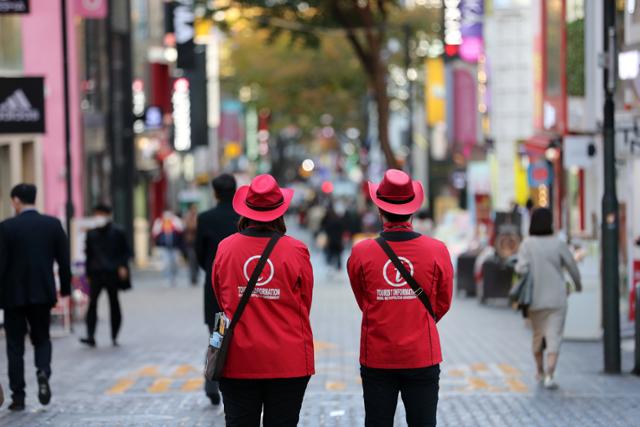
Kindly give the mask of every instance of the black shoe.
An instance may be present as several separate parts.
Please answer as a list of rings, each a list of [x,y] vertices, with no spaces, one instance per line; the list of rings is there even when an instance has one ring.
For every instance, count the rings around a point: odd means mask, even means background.
[[[82,338],[81,337],[80,342],[88,346],[93,348],[96,347],[96,342],[94,338]]]
[[[119,347],[119,343],[118,343],[117,339],[113,338],[115,339],[112,339],[112,345],[115,347]]]
[[[15,400],[9,405],[8,409],[11,411],[21,411],[25,410],[25,405],[24,401],[21,401]]]
[[[51,391],[47,375],[43,373],[39,373],[37,379],[38,377],[38,399],[42,405],[48,405],[51,399]]]
[[[208,396],[210,400],[212,405],[219,405],[221,402],[220,394],[219,393],[215,393],[215,394],[206,395]]]

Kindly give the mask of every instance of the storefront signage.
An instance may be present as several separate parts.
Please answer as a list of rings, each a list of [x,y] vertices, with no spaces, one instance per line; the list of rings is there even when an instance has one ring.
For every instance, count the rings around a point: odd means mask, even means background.
[[[174,148],[178,151],[188,151],[191,147],[191,109],[189,91],[189,81],[185,78],[178,78],[174,84],[174,92],[172,97],[174,130]]]
[[[189,69],[193,68],[195,63],[194,22],[193,0],[180,0],[173,3],[173,28],[175,37],[178,56],[177,63],[178,68],[185,69]]]
[[[461,22],[461,27],[462,43],[460,47],[460,57],[464,60],[471,63],[476,63],[483,51],[483,41],[482,26],[484,10],[484,0],[462,0],[461,5],[461,11],[462,15]]]
[[[461,0],[444,0],[444,32],[445,52],[447,56],[452,57],[457,56],[460,46],[462,43],[462,37],[461,24],[462,26]]]
[[[453,71],[454,85],[454,113],[453,117],[454,129],[454,139],[457,147],[457,151],[463,154],[466,158],[470,158],[472,150],[477,141],[478,126],[477,128],[478,119],[476,80],[469,70],[461,68]]]
[[[543,186],[549,186],[552,182],[553,172],[549,163],[544,159],[540,159],[535,162],[530,164],[529,168],[528,173],[529,184],[531,188],[537,188]]]
[[[25,14],[29,13],[29,0],[0,0],[0,14],[15,14],[17,13],[21,14]]]
[[[23,77],[19,78],[0,78],[0,134],[5,133],[45,133],[45,127],[44,79],[39,77]]]
[[[620,80],[632,80],[638,77],[640,69],[640,51],[632,50],[633,51],[621,52],[618,55],[618,72]]]

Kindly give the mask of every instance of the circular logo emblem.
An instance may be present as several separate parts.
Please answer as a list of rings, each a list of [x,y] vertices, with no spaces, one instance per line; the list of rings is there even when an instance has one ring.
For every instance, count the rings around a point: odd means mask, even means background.
[[[403,278],[400,272],[396,269],[391,260],[387,260],[383,268],[383,276],[386,282],[390,285],[394,287],[399,287],[403,286],[407,284]],[[408,259],[404,257],[398,257],[401,262],[409,272],[412,277],[414,273],[414,268],[412,263]]]
[[[273,264],[269,258],[257,280],[256,286],[263,286],[270,282],[273,278],[274,274],[274,268]],[[260,259],[260,255],[249,257],[244,264],[243,270],[244,276],[247,281],[250,279],[250,273],[252,274]]]

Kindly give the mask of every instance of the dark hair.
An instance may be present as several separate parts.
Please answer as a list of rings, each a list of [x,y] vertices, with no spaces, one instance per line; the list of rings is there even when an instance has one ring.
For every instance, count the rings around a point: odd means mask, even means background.
[[[551,211],[547,208],[538,208],[533,211],[531,218],[529,234],[533,236],[543,236],[550,235],[554,234],[553,225],[553,220]]]
[[[389,222],[408,222],[413,214],[404,215],[400,215],[387,212],[381,209],[379,209],[380,214]]]
[[[95,213],[103,213],[109,215],[112,213],[112,207],[105,203],[99,203],[94,206],[93,211]]]
[[[530,198],[529,198],[526,203],[526,206],[527,210],[532,211],[530,210],[534,209],[535,205],[532,199]]]
[[[236,181],[233,175],[224,173],[218,176],[212,180],[211,184],[213,188],[217,198],[221,201],[231,201],[236,191]]]
[[[12,189],[10,193],[10,197],[19,199],[23,204],[34,204],[36,199],[37,192],[37,188],[34,184],[22,183],[17,185]]]
[[[242,231],[250,227],[254,228],[261,231],[275,231],[281,234],[285,235],[287,230],[285,224],[284,217],[282,216],[272,221],[264,222],[256,221],[246,217],[241,217],[238,224],[238,230]]]
[[[417,213],[416,217],[422,220],[431,219],[431,214],[429,210],[427,209],[422,209]]]

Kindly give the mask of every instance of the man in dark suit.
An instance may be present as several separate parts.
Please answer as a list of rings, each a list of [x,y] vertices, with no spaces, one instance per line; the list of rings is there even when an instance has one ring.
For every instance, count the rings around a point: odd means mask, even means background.
[[[51,372],[52,347],[49,333],[51,308],[57,303],[57,295],[53,261],[57,262],[61,296],[70,296],[71,286],[70,255],[67,237],[59,220],[52,217],[40,214],[35,210],[36,186],[29,184],[20,184],[13,188],[10,195],[17,216],[0,223],[0,305],[4,310],[10,388],[12,392],[12,402],[8,409],[16,411],[25,409],[24,349],[25,336],[28,330],[34,348],[37,373],[39,401],[44,405],[48,404],[51,398],[49,379]]]
[[[236,180],[231,174],[222,174],[212,181],[213,190],[218,203],[216,207],[200,214],[197,221],[196,243],[196,253],[200,267],[204,269],[205,273],[204,300],[204,319],[211,334],[214,328],[215,315],[220,309],[213,292],[211,277],[211,270],[218,246],[222,240],[236,232],[239,219],[232,206],[232,200],[236,190]],[[217,382],[206,382],[205,387],[206,394],[214,405],[218,405],[220,401]]]
[[[112,209],[104,204],[99,204],[94,209],[94,215],[100,222],[100,226],[87,232],[85,249],[86,253],[86,269],[90,285],[90,301],[86,317],[87,331],[87,336],[79,341],[91,347],[96,347],[95,334],[97,322],[97,313],[98,299],[103,289],[107,291],[110,309],[112,344],[117,347],[117,338],[121,323],[121,312],[118,293],[121,288],[125,288],[129,280],[129,272],[128,265],[131,253],[124,230],[112,222],[111,215]]]

